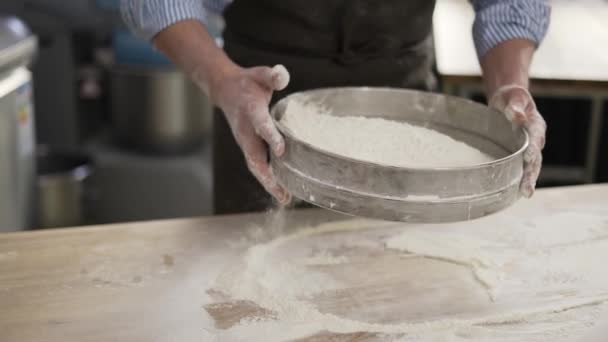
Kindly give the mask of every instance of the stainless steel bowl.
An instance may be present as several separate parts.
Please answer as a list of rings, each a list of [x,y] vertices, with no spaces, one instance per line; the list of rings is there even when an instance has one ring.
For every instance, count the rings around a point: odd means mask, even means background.
[[[523,153],[529,142],[524,130],[514,128],[504,115],[483,105],[461,98],[404,89],[359,87],[355,88],[331,88],[314,90],[293,94],[279,101],[272,109],[271,113],[286,142],[286,153],[279,158],[272,157],[271,164],[279,180],[294,196],[318,206],[349,214],[397,221],[420,222],[446,222],[466,220],[481,217],[505,208],[518,199],[518,189],[523,171]],[[401,121],[434,129],[473,146],[496,158],[492,162],[466,167],[444,168],[402,168],[351,159],[325,151],[295,138],[280,122],[287,103],[292,100],[316,103],[328,109],[336,116],[359,115]]]
[[[86,183],[91,174],[93,165],[92,160],[84,154],[74,151],[52,149],[47,146],[38,146],[37,157],[37,171],[38,175],[37,186],[38,199],[37,208],[37,219],[36,228],[49,228],[78,226],[86,223]]]
[[[193,83],[178,70],[170,69],[142,68],[118,66],[110,71],[111,81],[111,102],[113,131],[123,143],[140,151],[155,154],[178,154],[191,152],[199,147],[209,135],[212,107],[211,103]]]

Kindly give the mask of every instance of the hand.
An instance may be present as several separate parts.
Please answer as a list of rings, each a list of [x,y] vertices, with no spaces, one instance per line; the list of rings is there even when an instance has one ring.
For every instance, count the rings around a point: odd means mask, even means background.
[[[289,82],[290,75],[283,65],[277,65],[273,68],[265,67],[243,68],[238,67],[219,78],[217,82],[210,82],[209,87],[209,93],[212,101],[223,110],[237,143],[243,151],[248,168],[266,190],[282,204],[290,202],[290,195],[277,181],[271,167],[268,162],[268,146],[275,156],[281,156],[284,152],[285,146],[283,138],[275,126],[269,112],[269,104],[274,90],[283,90]]]
[[[524,128],[528,134],[529,138],[529,145],[524,154],[524,171],[522,180],[520,186],[520,193],[524,196],[528,198],[533,195],[542,164],[542,150],[545,144],[546,124],[544,120],[538,111],[531,95],[526,88],[516,85],[508,85],[500,88],[494,92],[489,101],[489,105],[505,114],[508,120]]]
[[[154,45],[190,76],[203,92],[208,95],[212,102],[223,110],[237,142],[244,154],[248,167],[264,188],[283,204],[289,202],[290,196],[277,182],[267,159],[267,144],[275,155],[280,156],[284,151],[284,142],[269,114],[268,107],[273,91],[285,88],[289,81],[289,74],[283,66],[278,65],[273,68],[259,67],[244,69],[235,64],[217,44],[202,24],[196,20],[183,20],[164,29],[153,39]]]

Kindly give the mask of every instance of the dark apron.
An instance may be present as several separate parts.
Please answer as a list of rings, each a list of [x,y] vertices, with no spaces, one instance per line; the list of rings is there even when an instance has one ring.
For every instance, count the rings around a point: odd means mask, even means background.
[[[434,0],[317,0],[313,1],[291,0],[234,0],[225,11],[224,49],[230,58],[243,67],[284,64],[291,74],[291,81],[286,90],[273,94],[273,103],[290,93],[316,88],[346,86],[376,86],[399,87],[427,90],[434,89],[435,81],[432,73],[433,55],[431,34]],[[216,214],[222,214],[264,210],[270,205],[270,197],[247,169],[243,156],[222,113],[217,110],[214,119],[213,157],[214,177],[214,206]]]

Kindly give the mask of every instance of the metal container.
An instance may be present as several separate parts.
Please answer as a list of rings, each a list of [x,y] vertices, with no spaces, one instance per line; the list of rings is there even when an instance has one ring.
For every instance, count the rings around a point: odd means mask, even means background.
[[[86,223],[85,217],[86,213],[84,206],[85,202],[85,183],[91,172],[91,160],[86,156],[79,153],[63,151],[55,151],[44,148],[38,148],[37,169],[38,173],[37,190],[38,197],[37,210],[37,228],[47,228],[77,226]]]
[[[505,208],[518,199],[518,189],[523,171],[523,153],[529,141],[524,130],[514,128],[503,114],[480,104],[461,98],[403,89],[381,88],[329,88],[293,94],[279,101],[272,109],[272,115],[286,142],[286,153],[280,158],[272,157],[271,164],[280,182],[296,197],[319,206],[349,214],[397,221],[420,222],[445,222],[465,220],[481,217]],[[447,168],[400,168],[351,159],[321,150],[297,139],[281,124],[280,120],[287,103],[292,100],[316,103],[338,116],[357,115],[401,121],[434,129],[475,147],[497,159],[491,162],[469,167]]]
[[[34,123],[32,97],[32,76],[26,67],[30,62],[36,50],[36,39],[21,21],[14,17],[0,17],[0,232],[25,229],[30,227],[33,218],[35,178],[35,150]]]
[[[197,148],[202,143],[210,128],[210,122],[212,115],[212,107],[206,96],[186,77],[180,71],[169,68],[139,67],[128,67],[124,66],[111,69],[111,95],[112,125],[115,133],[120,141],[136,149],[144,152],[165,154],[189,152]]]

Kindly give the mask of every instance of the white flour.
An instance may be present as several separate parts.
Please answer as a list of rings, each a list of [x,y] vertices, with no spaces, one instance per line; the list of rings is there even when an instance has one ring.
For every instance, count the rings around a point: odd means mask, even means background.
[[[608,301],[608,274],[600,263],[590,261],[608,259],[608,215],[585,214],[576,211],[541,216],[526,222],[505,215],[490,228],[484,219],[450,226],[447,232],[444,225],[419,226],[363,220],[330,223],[304,229],[250,247],[240,262],[222,274],[213,287],[233,299],[252,302],[271,313],[242,319],[240,323],[216,334],[219,341],[246,341],[252,336],[263,336],[268,341],[284,341],[313,335],[321,330],[336,333],[370,332],[387,335],[386,341],[570,341],[573,336],[580,336],[604,309],[603,303]],[[459,316],[454,314],[426,320],[389,323],[373,323],[343,316],[319,309],[321,294],[327,296],[338,295],[347,284],[342,284],[340,278],[323,271],[324,267],[334,267],[335,272],[350,266],[362,273],[372,271],[364,268],[366,255],[373,259],[390,256],[392,252],[403,253],[403,258],[428,258],[473,271],[450,280],[457,283],[468,277],[474,278],[492,296],[478,313]],[[357,296],[348,300],[356,304]]]
[[[432,129],[416,126],[403,122],[392,121],[379,118],[348,116],[341,117],[332,115],[318,106],[294,101],[289,101],[281,122],[299,139],[327,151],[355,159],[386,165],[413,168],[436,167],[453,167],[477,165],[491,161],[491,157],[475,148]]]
[[[497,252],[504,248],[504,244],[498,244],[494,242],[480,239],[470,236],[464,236],[458,233],[442,232],[438,239],[437,232],[422,229],[411,229],[386,241],[386,248],[398,250],[429,258],[433,258],[469,267],[477,281],[486,289],[491,300],[494,300],[496,296],[495,292],[504,275],[497,271],[502,266],[516,253]]]

